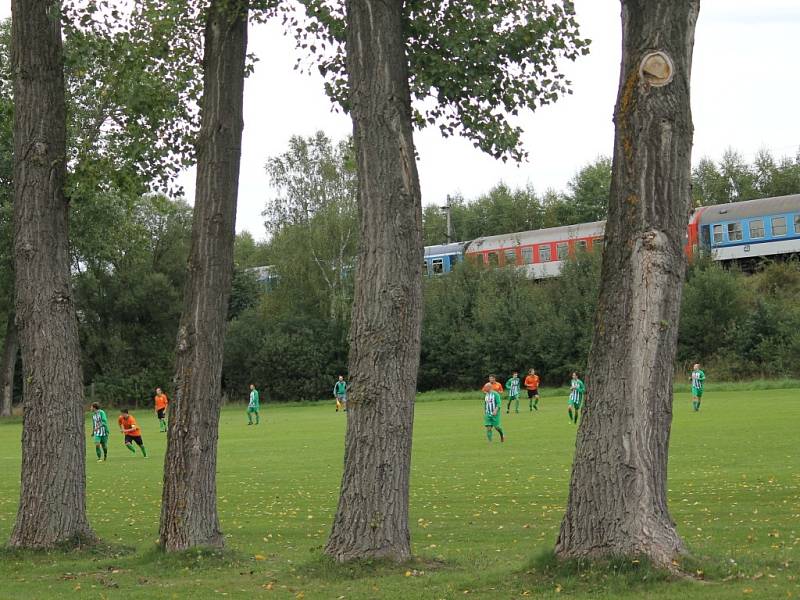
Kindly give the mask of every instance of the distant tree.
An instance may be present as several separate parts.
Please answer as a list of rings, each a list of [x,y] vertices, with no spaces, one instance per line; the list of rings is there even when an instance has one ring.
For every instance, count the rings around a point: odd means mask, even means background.
[[[267,172],[277,193],[268,200],[264,214],[268,231],[282,238],[273,246],[283,243],[284,251],[275,253],[275,263],[280,278],[289,270],[296,272],[305,268],[304,277],[317,282],[327,293],[327,317],[340,322],[346,320],[350,307],[348,293],[350,286],[348,280],[353,269],[358,239],[355,165],[351,140],[344,140],[335,145],[321,131],[309,138],[291,137],[289,150],[283,154],[269,159],[267,163]],[[308,273],[309,265],[316,273]]]
[[[234,262],[237,268],[244,269],[272,264],[268,243],[264,242],[257,242],[249,231],[244,231],[236,235],[234,247]]]
[[[566,195],[566,201],[574,206],[578,222],[602,221],[607,217],[612,168],[611,159],[602,155],[594,161],[583,166],[567,184],[568,191]]]
[[[672,380],[678,330],[677,324],[686,259],[682,249],[690,203],[692,131],[689,96],[692,50],[700,0],[657,2],[622,0],[622,62],[615,116],[615,139],[609,209],[598,306],[586,377],[587,395],[577,438],[566,511],[556,545],[556,554],[562,558],[646,557],[666,569],[685,548],[667,509],[667,456],[672,413]]]
[[[85,471],[84,397],[77,321],[70,280],[67,228],[68,204],[63,193],[66,176],[66,113],[59,3],[52,0],[13,0],[11,49],[14,98],[14,237],[15,311],[24,371],[23,397],[24,409],[20,503],[9,545],[20,548],[50,548],[60,544],[78,544],[96,539],[86,516]],[[54,440],[58,440],[58,450],[52,452]]]
[[[172,376],[173,346],[177,331],[191,230],[191,208],[184,201],[173,201],[159,195],[147,195],[133,199],[121,197],[103,198],[96,203],[85,200],[73,220],[73,276],[79,319],[84,372],[87,381],[93,382],[106,403],[143,401],[156,385],[167,387]]]
[[[769,151],[761,149],[757,154],[752,167],[754,174],[759,197],[773,197],[800,193],[800,156],[793,158],[785,156],[777,161]]]

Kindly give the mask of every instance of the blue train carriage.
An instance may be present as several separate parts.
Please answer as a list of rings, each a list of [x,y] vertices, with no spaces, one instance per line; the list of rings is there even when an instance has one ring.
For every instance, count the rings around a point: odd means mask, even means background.
[[[429,276],[444,273],[449,273],[459,261],[463,260],[463,243],[459,242],[454,243],[426,246],[424,250],[423,270],[423,274]]]
[[[706,251],[710,252],[713,260],[728,261],[771,256],[788,256],[800,253],[800,194],[702,207],[695,216],[699,230],[700,246]]]

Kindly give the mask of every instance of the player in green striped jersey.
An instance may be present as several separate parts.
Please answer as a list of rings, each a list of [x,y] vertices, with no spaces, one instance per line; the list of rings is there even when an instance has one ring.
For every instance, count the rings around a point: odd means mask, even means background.
[[[579,414],[583,404],[585,391],[585,386],[583,381],[579,379],[577,372],[573,372],[571,381],[570,394],[568,402],[568,413],[570,420],[573,424],[577,424],[579,416]]]
[[[520,380],[517,371],[512,371],[512,377],[507,380],[505,384],[505,388],[508,393],[508,401],[507,412],[508,414],[513,400],[515,403],[515,412],[519,413]]]
[[[504,433],[500,425],[500,410],[502,406],[502,400],[500,394],[496,391],[488,383],[483,387],[484,395],[484,425],[486,428],[486,434],[490,443],[493,437],[493,429],[496,429],[500,435],[501,442],[504,442]]]
[[[694,364],[690,379],[692,387],[692,405],[695,412],[699,411],[704,388],[704,382],[706,378],[704,371],[700,369],[700,363]]]
[[[106,413],[102,410],[97,402],[91,404],[92,412],[92,417],[93,435],[98,463],[107,460],[107,455],[109,428]]]

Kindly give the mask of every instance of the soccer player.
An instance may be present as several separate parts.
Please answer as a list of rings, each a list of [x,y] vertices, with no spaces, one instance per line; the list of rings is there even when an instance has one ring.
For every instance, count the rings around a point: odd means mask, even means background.
[[[134,441],[138,445],[144,458],[148,457],[143,443],[140,429],[133,415],[130,415],[128,409],[122,409],[118,422],[121,431],[125,437],[125,445],[131,453],[135,454],[135,450],[133,446]]]
[[[578,378],[578,372],[573,372],[572,375],[570,396],[568,402],[568,412],[570,420],[573,424],[577,424],[580,410],[581,410],[584,398],[585,388],[584,382]]]
[[[167,426],[165,418],[165,414],[168,403],[168,399],[166,395],[159,386],[155,391],[156,393],[154,398],[156,415],[159,421],[159,432],[167,432]]]
[[[505,384],[505,387],[508,392],[508,398],[507,415],[510,411],[512,401],[515,401],[515,412],[519,413],[520,380],[517,371],[512,371],[512,377],[507,380]]]
[[[247,413],[248,421],[248,425],[253,425],[252,415],[255,414],[255,424],[258,425],[260,421],[259,414],[260,404],[259,393],[252,382],[249,387],[250,389]]]
[[[97,458],[97,462],[103,462],[107,460],[108,443],[109,428],[106,413],[102,410],[97,402],[91,404],[92,412],[93,433]]]
[[[695,412],[699,411],[700,406],[703,393],[704,383],[706,377],[704,371],[700,369],[700,363],[693,364],[693,370],[690,377],[692,388],[692,405]]]
[[[539,395],[538,390],[540,379],[532,367],[524,380],[524,384],[526,388],[529,400],[529,411],[538,410]]]
[[[488,382],[485,384],[483,389],[485,390],[486,386],[488,386],[494,391],[498,392],[498,394],[502,394],[504,389],[502,384],[496,380],[496,376],[492,373],[488,378]]]
[[[502,405],[502,400],[499,392],[492,388],[490,383],[486,383],[483,389],[485,395],[484,398],[485,407],[484,414],[484,425],[486,428],[486,434],[489,442],[492,442],[493,434],[493,429],[496,429],[500,435],[501,442],[504,442],[504,433],[500,425],[500,409]]]
[[[339,375],[337,381],[334,386],[333,391],[336,401],[336,413],[340,410],[347,411],[347,384],[344,379],[343,375]]]

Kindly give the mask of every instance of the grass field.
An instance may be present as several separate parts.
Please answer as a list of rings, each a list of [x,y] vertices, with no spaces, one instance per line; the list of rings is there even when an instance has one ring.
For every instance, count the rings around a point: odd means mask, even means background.
[[[488,444],[482,429],[482,401],[478,395],[434,394],[417,404],[410,505],[414,561],[407,565],[372,564],[338,567],[320,556],[336,506],[342,463],[345,415],[333,411],[333,404],[265,406],[261,425],[248,428],[243,408],[228,408],[222,414],[219,448],[219,508],[228,548],[224,553],[194,553],[169,558],[156,550],[164,440],[152,413],[137,412],[151,460],[128,454],[118,436],[112,436],[109,462],[98,464],[87,437],[88,510],[92,524],[110,550],[39,554],[7,551],[0,555],[0,598],[333,598],[682,598],[800,598],[800,390],[713,391],[709,386],[701,413],[691,413],[688,393],[677,393],[670,454],[670,508],[694,557],[683,566],[699,574],[697,579],[670,578],[641,564],[619,562],[600,570],[558,565],[549,557],[563,512],[576,429],[567,422],[565,397],[543,397],[540,412],[515,414],[502,416],[508,442]],[[17,421],[0,425],[0,540],[8,540],[18,501],[21,424]]]

